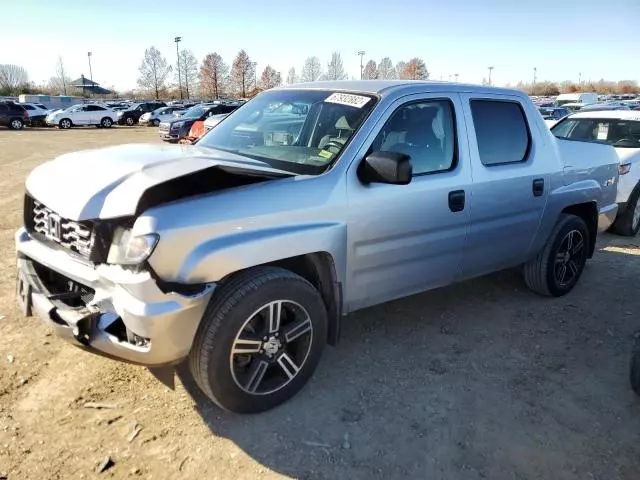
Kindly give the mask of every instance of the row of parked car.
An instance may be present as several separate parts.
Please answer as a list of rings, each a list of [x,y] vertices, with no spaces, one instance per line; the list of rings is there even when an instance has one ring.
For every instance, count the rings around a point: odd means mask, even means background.
[[[19,103],[12,101],[0,101],[0,125],[14,129],[21,129],[25,126],[53,126],[66,129],[76,126],[94,125],[98,127],[108,128],[115,124],[129,126],[144,124],[157,127],[164,121],[170,121],[188,112],[187,119],[195,121],[204,117],[221,114],[227,114],[245,102],[223,100],[204,104],[188,103],[168,105],[161,101],[153,101],[134,103],[91,103],[74,105],[64,109],[48,109],[44,104],[24,103]],[[178,133],[171,132],[168,139],[177,141],[188,133],[190,125],[187,120]]]

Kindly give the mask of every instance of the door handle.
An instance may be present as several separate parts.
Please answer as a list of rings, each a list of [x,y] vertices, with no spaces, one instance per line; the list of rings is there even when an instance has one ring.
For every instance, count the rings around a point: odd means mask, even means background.
[[[452,212],[459,212],[463,210],[465,206],[465,190],[457,190],[449,192],[448,197],[448,201],[449,207]]]
[[[539,197],[543,195],[544,191],[544,179],[534,179],[532,185],[532,190],[533,194],[535,197]]]

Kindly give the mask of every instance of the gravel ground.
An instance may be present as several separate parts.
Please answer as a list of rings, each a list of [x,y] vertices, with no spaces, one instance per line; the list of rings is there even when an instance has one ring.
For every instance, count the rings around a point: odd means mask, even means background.
[[[56,339],[38,320],[21,318],[15,305],[13,232],[21,224],[23,184],[27,173],[38,164],[64,152],[130,142],[159,142],[154,128],[97,129],[0,131],[0,398],[0,479],[135,478],[172,479],[186,478],[254,479],[258,478],[361,479],[379,478],[480,479],[640,479],[640,401],[628,387],[628,362],[634,331],[639,327],[640,301],[636,283],[640,272],[640,240],[604,235],[577,288],[563,299],[544,299],[527,291],[518,272],[508,271],[362,311],[345,319],[341,346],[328,349],[315,376],[299,395],[280,408],[255,416],[237,416],[221,411],[206,400],[181,368],[175,390],[168,389],[143,368],[126,365],[85,353]],[[116,408],[85,408],[87,402],[104,403]],[[107,456],[112,460],[102,474],[95,471]],[[140,433],[131,440],[136,424]]]

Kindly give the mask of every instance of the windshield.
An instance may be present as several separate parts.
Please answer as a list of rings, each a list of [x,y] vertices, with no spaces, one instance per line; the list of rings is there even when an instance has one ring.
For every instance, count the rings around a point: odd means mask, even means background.
[[[556,137],[574,140],[601,143],[611,145],[617,148],[640,148],[640,115],[637,120],[605,119],[575,118],[569,118],[554,126],[551,130]]]
[[[319,174],[336,159],[375,105],[376,99],[369,95],[312,90],[276,90],[263,93],[238,109],[202,139],[199,145],[242,155],[263,161],[276,168],[304,174]]]
[[[197,106],[189,109],[181,115],[183,116],[181,117],[188,118],[198,118],[202,116],[205,112],[205,109],[201,106]]]

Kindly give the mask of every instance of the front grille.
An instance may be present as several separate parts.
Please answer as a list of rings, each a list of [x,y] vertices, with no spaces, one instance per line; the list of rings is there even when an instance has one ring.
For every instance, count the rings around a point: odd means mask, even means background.
[[[32,232],[39,234],[52,241],[85,257],[89,257],[91,252],[92,242],[92,227],[85,222],[83,223],[73,221],[63,218],[41,203],[35,200],[32,201],[31,222],[26,223],[31,227]]]

